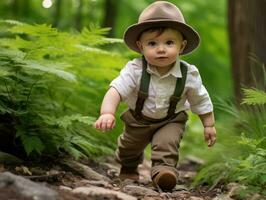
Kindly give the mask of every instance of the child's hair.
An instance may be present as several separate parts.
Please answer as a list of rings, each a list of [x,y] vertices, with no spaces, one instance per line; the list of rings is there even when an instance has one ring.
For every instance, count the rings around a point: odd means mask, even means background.
[[[144,32],[155,32],[157,33],[155,37],[157,37],[161,35],[166,29],[167,29],[170,27],[151,27],[153,28],[149,28],[141,32],[138,37],[137,40],[139,40],[141,36]],[[174,29],[174,30],[178,31],[181,35],[183,40],[185,40],[185,38],[183,34],[179,31],[176,29]],[[174,28],[170,28],[171,30],[172,29]]]

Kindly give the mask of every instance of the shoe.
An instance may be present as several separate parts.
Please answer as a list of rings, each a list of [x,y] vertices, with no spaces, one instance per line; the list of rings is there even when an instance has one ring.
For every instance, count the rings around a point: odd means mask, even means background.
[[[136,167],[133,168],[122,166],[120,170],[120,172],[119,176],[120,180],[130,179],[136,181],[140,180],[139,179],[139,174]]]
[[[161,190],[165,191],[169,191],[173,189],[176,185],[177,183],[177,178],[175,173],[169,170],[162,170],[153,178],[153,182],[155,186],[160,188]]]

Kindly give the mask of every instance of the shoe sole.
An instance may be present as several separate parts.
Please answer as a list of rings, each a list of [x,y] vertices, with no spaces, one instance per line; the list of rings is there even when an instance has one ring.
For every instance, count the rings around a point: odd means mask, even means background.
[[[175,187],[177,182],[176,177],[176,176],[173,172],[169,171],[165,171],[167,172],[161,172],[156,176],[154,180],[155,184],[156,184],[163,190],[171,190]]]

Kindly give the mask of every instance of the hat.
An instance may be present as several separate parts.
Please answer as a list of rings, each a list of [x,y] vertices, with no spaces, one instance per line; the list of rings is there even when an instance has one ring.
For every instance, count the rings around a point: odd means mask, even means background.
[[[132,25],[128,27],[124,34],[124,40],[128,47],[135,51],[141,53],[136,43],[139,38],[140,34],[144,31],[151,28],[160,27],[166,27],[173,28],[179,31],[184,37],[187,41],[187,45],[181,54],[183,55],[189,53],[198,47],[200,40],[199,34],[194,30],[191,26],[187,25],[181,12],[174,4],[164,1],[156,1],[143,10],[139,17],[138,23]]]

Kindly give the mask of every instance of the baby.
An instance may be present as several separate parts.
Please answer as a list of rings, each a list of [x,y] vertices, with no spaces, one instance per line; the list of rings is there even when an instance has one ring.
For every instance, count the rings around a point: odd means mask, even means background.
[[[131,26],[125,31],[124,40],[127,46],[131,49],[141,54],[143,58],[137,58],[129,61],[121,71],[119,76],[112,81],[109,89],[105,95],[102,103],[100,116],[95,123],[94,127],[102,131],[107,131],[112,129],[115,125],[115,113],[118,106],[121,101],[125,101],[129,108],[122,114],[121,118],[125,124],[125,129],[118,139],[118,147],[116,151],[116,159],[121,165],[120,175],[119,176],[122,180],[128,178],[136,180],[139,178],[137,167],[142,163],[145,148],[150,142],[151,146],[151,159],[152,163],[151,176],[153,182],[155,186],[163,190],[171,190],[176,186],[178,173],[176,168],[179,156],[179,144],[185,129],[185,125],[188,117],[186,113],[188,109],[199,116],[204,127],[204,135],[209,147],[214,146],[216,139],[216,133],[212,102],[207,91],[203,85],[198,69],[195,66],[180,60],[180,55],[184,55],[189,53],[196,49],[200,42],[200,38],[198,34],[192,27],[185,23],[182,13],[174,4],[164,1],[156,1],[143,10],[139,17],[138,23]]]

